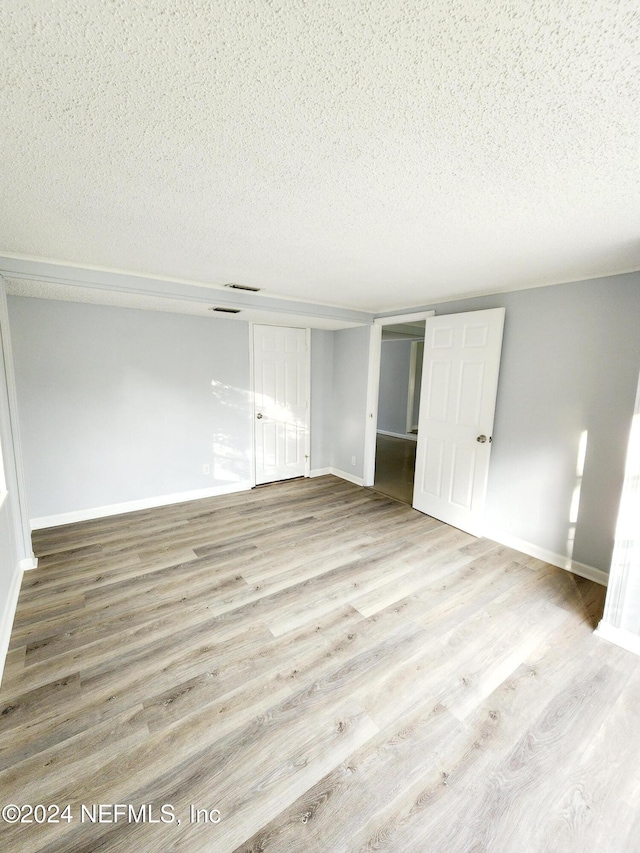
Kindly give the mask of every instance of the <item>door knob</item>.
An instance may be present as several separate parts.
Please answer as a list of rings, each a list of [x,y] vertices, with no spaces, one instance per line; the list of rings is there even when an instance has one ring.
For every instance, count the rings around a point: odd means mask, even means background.
[[[259,413],[256,415],[257,419],[261,419],[263,418],[263,414],[261,413]]]
[[[482,443],[486,443],[487,439],[486,435],[482,434],[482,435],[477,436],[477,442]]]

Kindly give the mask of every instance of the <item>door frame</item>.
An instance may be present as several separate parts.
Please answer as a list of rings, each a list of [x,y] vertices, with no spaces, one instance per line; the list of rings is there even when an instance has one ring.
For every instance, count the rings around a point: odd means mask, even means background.
[[[311,328],[308,327],[249,321],[249,378],[251,422],[251,488],[256,487],[256,458],[255,435],[256,407],[254,357],[254,326],[272,326],[278,328],[288,328],[305,329],[305,347],[306,351],[305,366],[305,393],[306,397],[305,420],[305,470],[304,477],[308,478],[310,473],[311,415]]]
[[[4,501],[10,502],[15,547],[20,569],[25,570],[36,568],[38,563],[33,551],[31,536],[31,529],[26,494],[26,487],[18,415],[17,393],[10,335],[8,308],[4,280],[0,275],[0,433],[2,446],[5,493],[0,487],[0,504]]]
[[[414,411],[417,386],[416,380],[417,372],[417,363],[418,345],[420,341],[412,339],[411,344],[409,381],[407,405],[406,420],[406,433],[409,434],[418,425],[413,423],[413,415]]]
[[[364,469],[363,485],[369,487],[374,486],[379,387],[382,333],[383,327],[424,320],[435,315],[435,310],[429,310],[375,318],[370,328],[370,334],[367,399],[365,426]]]

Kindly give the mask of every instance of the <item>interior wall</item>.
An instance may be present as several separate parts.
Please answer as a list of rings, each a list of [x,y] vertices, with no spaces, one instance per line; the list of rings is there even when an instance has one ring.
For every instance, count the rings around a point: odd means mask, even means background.
[[[312,329],[311,334],[311,452],[310,466],[312,471],[329,468],[332,463],[332,409],[334,358],[334,332],[322,330]]]
[[[332,420],[333,424],[331,437],[332,447],[332,467],[358,479],[362,479],[364,475],[364,455],[370,333],[370,326],[361,326],[334,332]]]
[[[34,517],[249,481],[251,452],[248,329],[242,322],[14,297],[9,300],[30,514]],[[607,571],[610,563],[629,431],[640,364],[640,274],[632,274],[424,306],[414,309],[450,313],[505,306],[506,321],[487,503],[488,527],[555,554]],[[312,399],[312,468],[333,467],[355,478],[363,477],[369,326],[312,335],[312,372],[323,391]],[[579,472],[580,439],[587,434],[585,463]],[[211,465],[211,475],[201,473],[206,462]]]
[[[248,324],[223,318],[205,318],[104,306],[10,297],[9,306],[30,518],[37,518],[206,489],[246,487],[251,479],[251,428]]]
[[[413,422],[412,426],[417,428],[419,419],[419,411],[421,395],[422,372],[424,356],[424,341],[418,341],[416,344],[416,362],[415,385],[412,418]]]
[[[380,374],[379,385],[377,429],[382,431],[405,435],[406,429],[408,397],[412,342],[408,339],[383,339],[381,343]]]
[[[640,272],[610,277],[424,306],[440,315],[505,306],[506,316],[486,510],[487,529],[506,533],[553,554],[570,557],[579,562],[608,572],[610,565],[640,362]],[[582,438],[586,436],[586,453],[582,466],[579,458]]]
[[[38,520],[136,501],[217,488],[248,487],[251,477],[251,421],[248,324],[234,320],[196,317],[10,296],[9,307],[13,334],[30,518]],[[357,476],[363,453],[358,394],[364,399],[366,381],[362,379],[368,355],[368,326],[344,333],[340,350],[357,368],[346,377],[334,369],[335,332],[314,329],[311,333],[311,469],[329,468],[337,457],[349,473]],[[346,405],[334,407],[335,390],[346,398]],[[203,474],[203,465],[210,464],[210,474]],[[352,454],[357,456],[358,465],[350,465]]]

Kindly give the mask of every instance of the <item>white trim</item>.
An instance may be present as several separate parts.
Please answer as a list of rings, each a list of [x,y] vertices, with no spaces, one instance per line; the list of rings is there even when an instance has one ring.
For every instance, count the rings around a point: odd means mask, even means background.
[[[435,310],[427,310],[389,316],[384,316],[376,317],[373,322],[374,324],[379,326],[398,325],[410,324],[422,321],[435,314]]]
[[[410,352],[410,366],[408,386],[406,421],[406,433],[409,434],[414,427],[413,421],[413,413],[415,401],[416,380],[417,368],[417,361],[418,341],[411,341]]]
[[[369,353],[369,358],[367,382],[367,395],[364,436],[363,483],[369,487],[373,486],[375,477],[376,440],[379,393],[379,382],[381,357],[382,325],[374,323],[370,328]]]
[[[34,556],[34,557],[24,559],[19,561],[19,567],[23,572],[32,570],[38,568],[38,558]]]
[[[89,520],[98,519],[115,515],[211,497],[234,493],[248,490],[252,487],[250,481],[242,481],[237,483],[162,496],[125,502],[117,504],[98,507],[31,519],[31,529],[34,530],[63,525]]]
[[[406,439],[414,441],[417,441],[417,434],[402,434],[384,430],[378,429],[376,434],[379,434],[402,439]]]
[[[305,339],[306,351],[306,415],[305,462],[305,477],[310,477],[311,447],[311,329],[307,326]]]
[[[386,326],[421,321],[435,315],[435,310],[429,310],[412,313],[374,318],[371,328],[369,354],[366,419],[365,424],[365,439],[363,477],[363,485],[373,486],[375,478],[375,462],[379,388],[382,332],[382,328]]]
[[[311,470],[310,477],[317,477],[329,475],[332,475],[345,480],[359,486],[364,486],[363,480],[364,479],[343,471],[340,469],[330,467]]]
[[[216,300],[224,298],[224,286],[194,279],[174,278],[122,269],[79,263],[55,258],[8,252],[1,252],[0,257],[0,271],[9,278],[34,279],[112,290],[116,289],[148,293],[153,284],[157,284],[157,288],[166,285],[158,295],[173,295],[184,298],[178,288],[189,289],[196,295],[198,288],[205,295],[197,301],[211,302],[211,291],[216,292]],[[629,275],[640,271],[640,266],[636,265],[625,269],[612,269],[607,272],[592,275],[587,279],[582,275],[577,278],[566,278],[546,280],[533,284],[521,284],[514,287],[512,283],[498,290],[486,289],[453,294],[443,291],[439,295],[429,296],[429,306],[487,296],[499,296],[503,294],[576,282],[593,281],[613,276]],[[411,314],[396,314],[402,320],[396,321],[392,312],[374,317],[375,313],[326,302],[294,302],[265,293],[245,295],[262,297],[266,301],[280,300],[286,304],[305,306],[307,310],[293,309],[296,313],[309,313],[309,305],[321,309],[333,309],[339,316],[350,315],[354,318],[354,324],[361,325],[380,320],[403,322],[402,318],[415,316]],[[406,310],[406,304],[387,308],[387,312]],[[247,303],[240,301],[238,292],[235,297],[242,308]],[[225,304],[231,304],[231,299],[225,299]]]
[[[602,619],[594,632],[595,635],[603,639],[638,655],[640,655],[640,637],[628,631],[613,626]]]
[[[363,478],[353,475],[340,469],[334,468],[333,467],[328,471],[335,476],[350,482],[358,486],[364,486],[364,482]]]
[[[23,572],[18,565],[15,571],[0,620],[0,685],[9,648],[10,639],[21,586]]]
[[[254,358],[254,327],[257,323],[249,322],[249,383],[251,422],[251,434],[250,438],[251,442],[251,447],[250,451],[251,455],[250,467],[251,483],[251,488],[255,487],[257,483],[256,468],[256,454],[255,431],[256,412],[255,399],[255,381]]]
[[[374,312],[319,302],[310,302],[276,296],[266,292],[254,293],[227,290],[224,286],[201,281],[137,273],[132,271],[87,265],[82,265],[60,260],[13,254],[1,253],[0,258],[0,269],[8,278],[35,280],[74,287],[89,288],[93,290],[152,296],[211,305],[215,298],[216,303],[245,310],[257,310],[284,315],[332,320],[355,325],[366,325],[373,321]],[[278,325],[287,325],[285,319],[274,321]]]
[[[0,393],[0,428],[4,468],[5,488],[12,496],[12,514],[15,543],[18,559],[34,558],[28,519],[28,512],[19,425],[17,397],[10,333],[8,309],[4,279],[0,275],[0,381],[4,386]]]
[[[547,550],[527,541],[498,530],[490,529],[485,529],[482,535],[485,537],[518,551],[541,560],[547,563],[593,581],[603,586],[607,586],[609,575],[600,569],[581,563],[569,557]]]
[[[629,275],[640,272],[640,266],[635,266],[628,268],[591,275],[587,278],[580,276],[576,278],[567,278],[547,280],[532,284],[521,284],[514,286],[511,281],[506,287],[496,290],[486,289],[453,294],[443,291],[437,296],[429,296],[428,305],[440,305],[444,303],[461,301],[490,296],[501,296],[505,294],[518,292],[524,290],[530,290],[572,283],[584,283],[614,276]],[[386,308],[388,312],[406,309],[406,305]],[[392,313],[376,316],[376,320],[392,318]]]

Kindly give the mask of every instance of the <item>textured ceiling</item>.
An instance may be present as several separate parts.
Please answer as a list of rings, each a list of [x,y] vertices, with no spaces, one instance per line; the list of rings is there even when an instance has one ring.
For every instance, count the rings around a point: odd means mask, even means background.
[[[488,3],[475,0],[311,0],[188,0],[4,0],[0,6],[0,78],[2,89],[0,251],[212,284],[235,281],[266,288],[269,294],[377,311],[422,304],[444,297],[548,284],[640,268],[640,62],[640,7],[637,0],[502,0]]]

